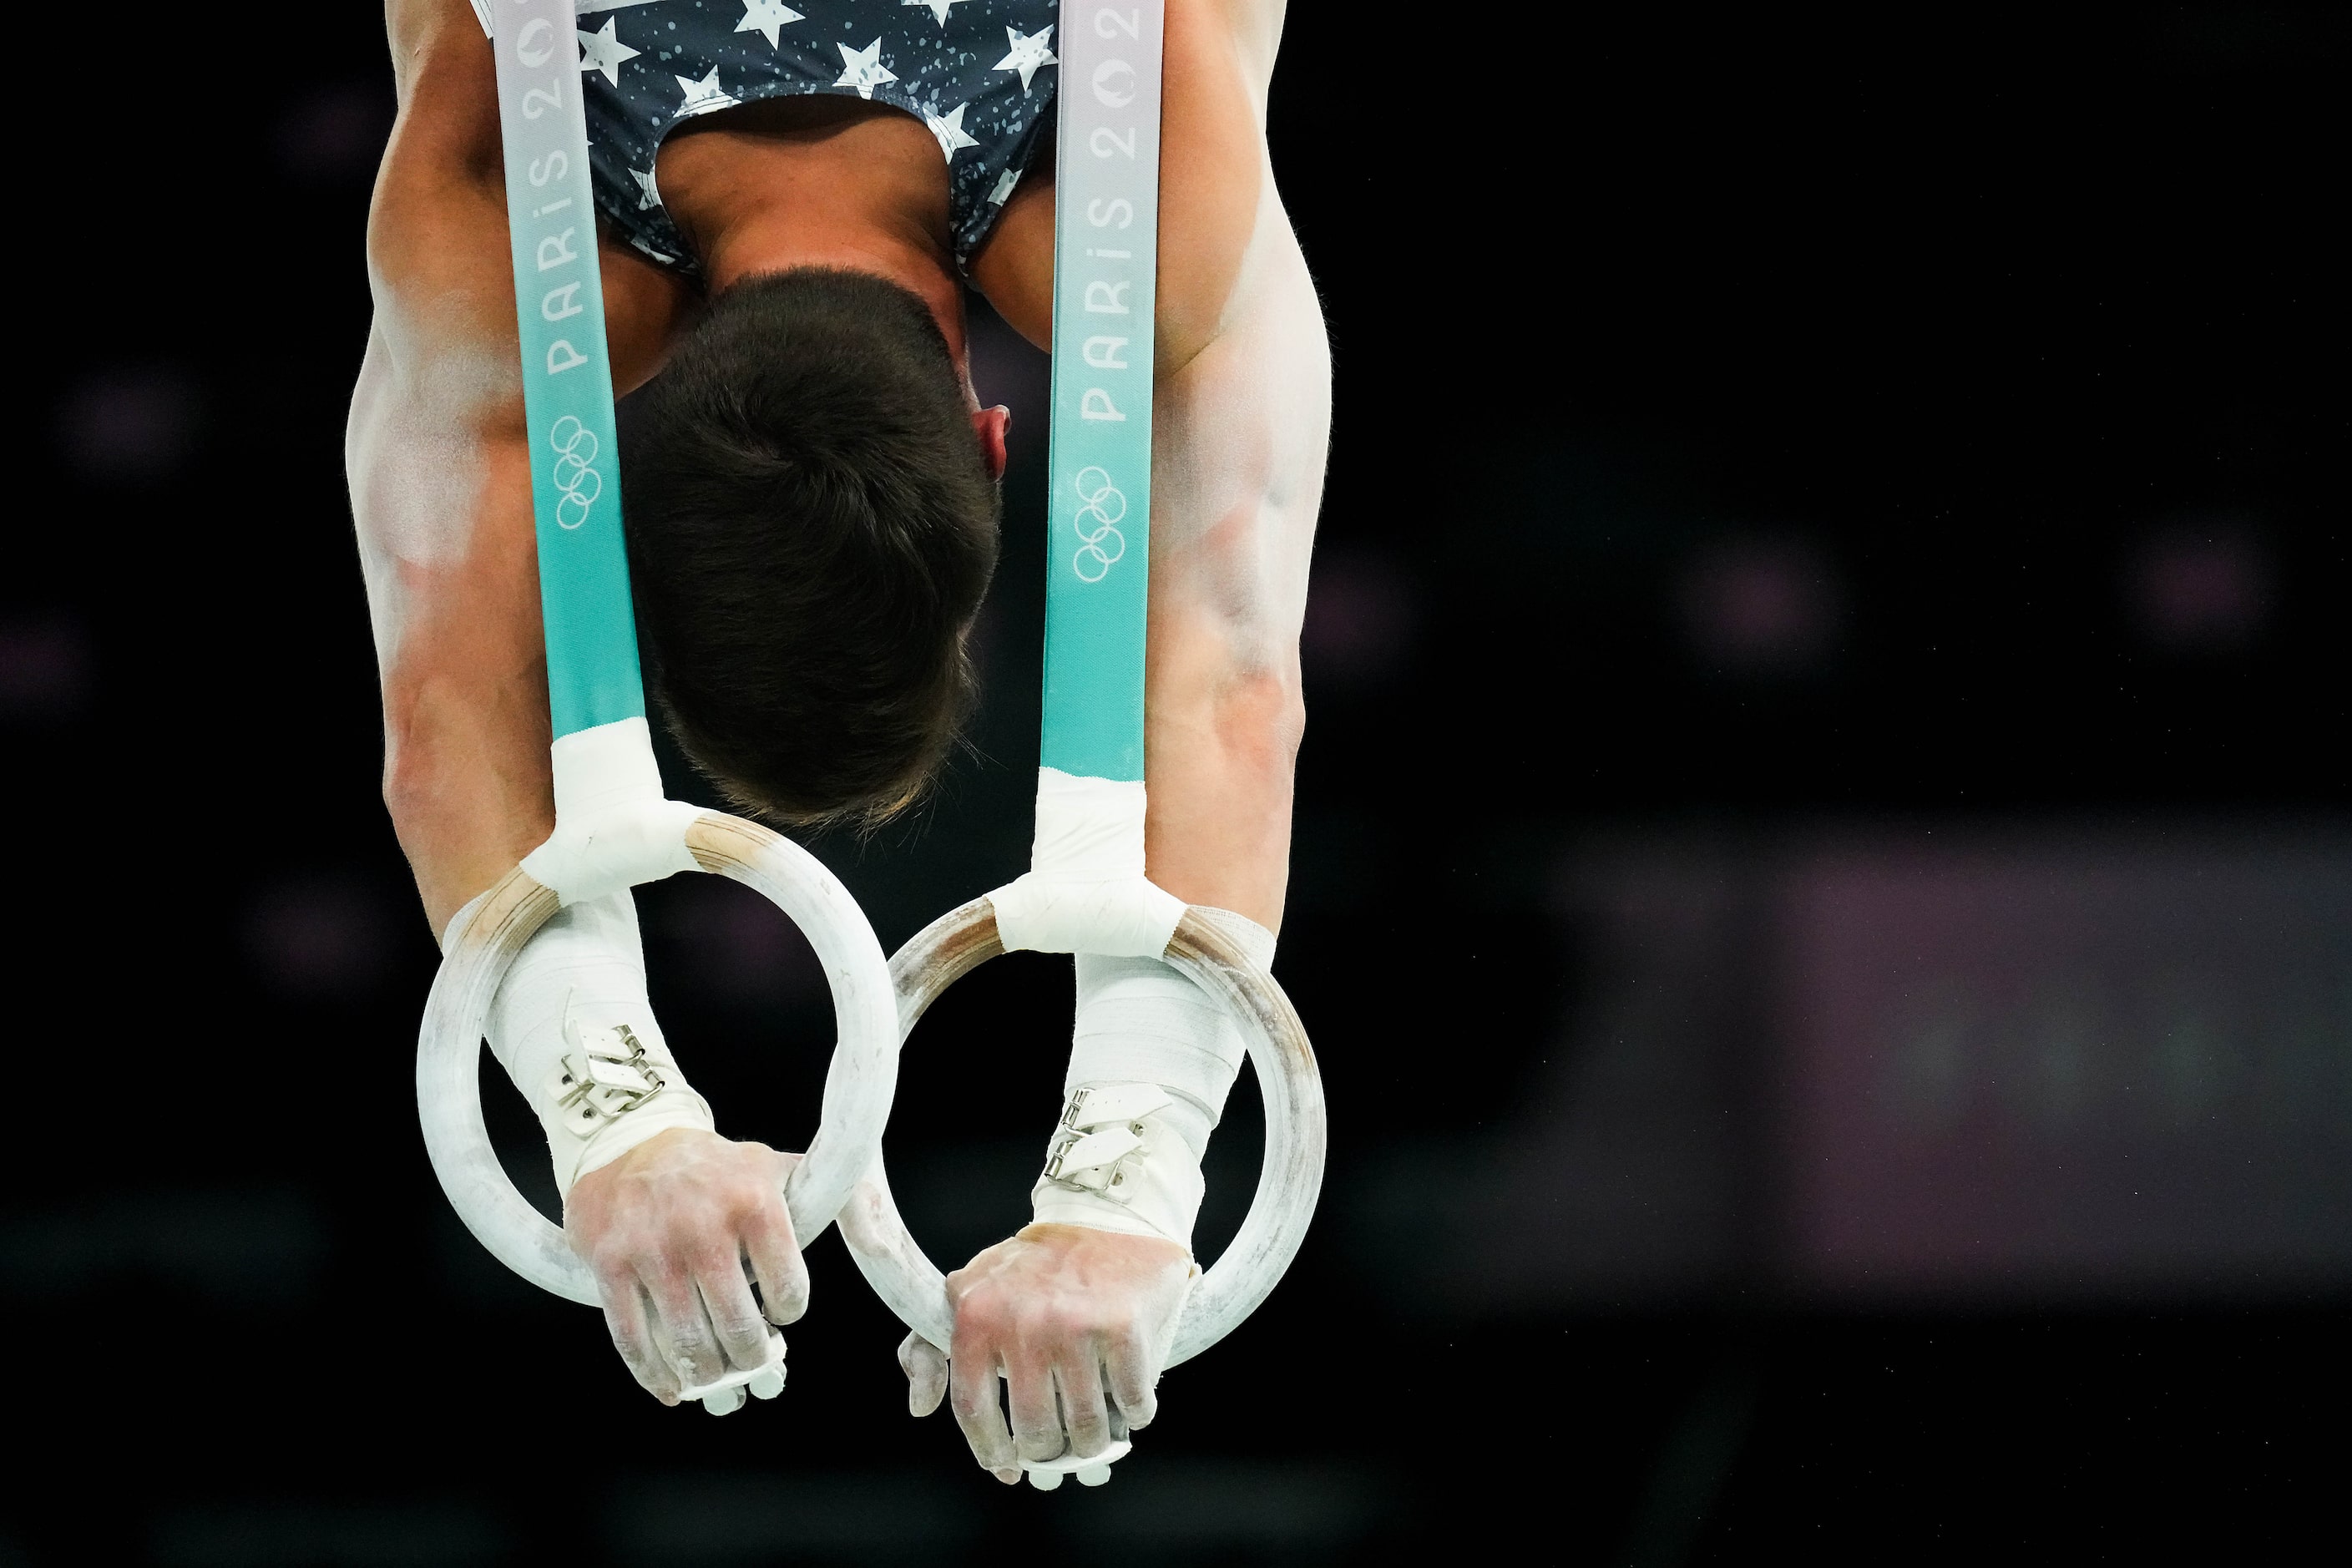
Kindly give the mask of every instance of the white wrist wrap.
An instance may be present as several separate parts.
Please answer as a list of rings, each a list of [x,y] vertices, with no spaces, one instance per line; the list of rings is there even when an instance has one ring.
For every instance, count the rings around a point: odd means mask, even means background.
[[[1246,1052],[1245,1041],[1224,1008],[1187,977],[1159,958],[1109,957],[1084,952],[1076,957],[1077,1005],[1064,1114],[1032,1194],[1034,1220],[1166,1237],[1188,1247],[1203,1192],[1200,1163]],[[1261,967],[1270,964],[1276,943],[1272,932],[1232,910],[1201,909]]]
[[[1185,910],[1184,902],[1150,882],[1145,874],[1146,789],[1142,783],[1081,777],[1041,767],[1032,870],[989,895],[1006,950],[1126,954],[1156,958],[1163,952]]]
[[[521,868],[535,880],[555,891],[563,906],[598,898],[699,867],[686,844],[686,831],[701,814],[699,807],[665,799],[646,720],[637,716],[558,737],[551,748],[557,826],[550,837],[523,858]]]
[[[634,900],[624,890],[568,905],[536,932],[505,975],[488,1017],[488,1039],[494,1054],[536,1112],[548,1137],[558,1192],[649,1138],[677,1126],[714,1130],[709,1104],[685,1082],[650,1008]]]

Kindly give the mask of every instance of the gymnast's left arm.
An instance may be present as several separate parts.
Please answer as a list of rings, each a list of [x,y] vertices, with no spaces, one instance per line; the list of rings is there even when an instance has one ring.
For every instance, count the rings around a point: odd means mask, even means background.
[[[1295,759],[1305,724],[1297,648],[1328,438],[1331,396],[1328,345],[1316,290],[1257,137],[1255,180],[1189,178],[1181,162],[1204,140],[1181,136],[1179,6],[1171,5],[1169,144],[1163,165],[1161,295],[1157,346],[1147,733],[1147,868],[1153,881],[1191,904],[1208,907],[1252,955],[1270,959],[1286,890]],[[949,1357],[911,1335],[900,1350],[916,1415],[947,1395],[980,1463],[1010,1482],[1020,1460],[1094,1455],[1156,1414],[1155,1387],[1194,1268],[1189,1241],[1201,1194],[1197,1162],[1244,1054],[1237,1029],[1185,979],[1159,960],[1079,958],[1078,1012],[1067,1090],[1132,1079],[1145,1059],[1169,1102],[1145,1122],[1173,1167],[1142,1199],[1125,1205],[1041,1179],[1034,1197],[1036,1222],[948,1278],[957,1324]],[[1008,1433],[996,1386],[1001,1372],[1012,1418]]]

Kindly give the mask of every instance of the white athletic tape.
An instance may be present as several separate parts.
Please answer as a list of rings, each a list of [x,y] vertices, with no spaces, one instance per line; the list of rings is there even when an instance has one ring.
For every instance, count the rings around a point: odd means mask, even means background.
[[[1156,957],[1163,952],[1186,908],[1182,901],[1150,882],[1145,874],[1146,789],[1142,783],[1080,777],[1041,767],[1032,869],[989,896],[1005,950]]]
[[[1063,1092],[1091,1084],[1137,1082],[1160,1085],[1202,1108],[1213,1127],[1248,1047],[1225,1007],[1162,960],[1080,954],[1076,961],[1076,996],[1072,1054]],[[1200,905],[1198,913],[1237,944],[1251,965],[1269,971],[1276,946],[1274,933],[1234,911]]]
[[[685,841],[686,831],[702,813],[698,806],[665,799],[646,718],[635,717],[558,737],[551,749],[557,821],[551,837],[523,858],[521,868],[567,906],[699,868]]]
[[[576,1180],[665,1131],[679,1127],[714,1130],[710,1107],[685,1080],[650,1009],[634,900],[625,889],[562,910],[535,933],[509,968],[491,1007],[487,1033],[492,1051],[536,1112],[547,1135],[558,1191],[566,1194]]]
[[[1198,1154],[1180,1130],[1175,1100],[1153,1085],[1115,1084],[1075,1091],[1066,1101],[1063,1121],[1048,1148],[1045,1168],[1032,1190],[1033,1220],[1042,1224],[1061,1224],[1166,1239],[1190,1249],[1192,1229],[1205,1191]],[[1146,1090],[1157,1097],[1160,1112],[1131,1117],[1107,1117],[1091,1100]]]
[[[785,1342],[782,1334],[771,1327],[767,1332],[768,1354],[761,1366],[748,1370],[733,1369],[711,1382],[681,1389],[679,1402],[699,1402],[708,1413],[718,1416],[732,1413],[745,1403],[745,1394],[762,1400],[772,1399],[780,1394],[786,1384]]]
[[[1131,1451],[1131,1441],[1123,1438],[1115,1440],[1101,1453],[1084,1458],[1066,1454],[1055,1459],[1037,1461],[1022,1459],[1020,1468],[1027,1473],[1032,1488],[1048,1492],[1059,1487],[1066,1476],[1074,1476],[1083,1487],[1096,1487],[1105,1484],[1111,1477],[1110,1466]]]
[[[1163,960],[1081,954],[1076,959],[1077,1002],[1064,1116],[1032,1196],[1034,1220],[1165,1237],[1188,1247],[1204,1190],[1200,1163],[1248,1047],[1227,1008]],[[1234,911],[1202,907],[1198,912],[1225,933],[1257,969],[1269,969],[1276,942],[1272,932]]]

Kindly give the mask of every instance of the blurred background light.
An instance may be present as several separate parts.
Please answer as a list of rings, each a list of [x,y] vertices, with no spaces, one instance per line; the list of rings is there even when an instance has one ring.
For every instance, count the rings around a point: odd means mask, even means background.
[[[89,700],[95,683],[93,649],[79,616],[62,612],[0,616],[0,721],[33,722],[59,721],[79,712]]]
[[[1808,844],[1778,893],[1780,1001],[1789,1053],[1784,1137],[1790,1264],[1804,1281],[1837,1290],[2006,1293],[2129,1300],[2210,1292],[2289,1295],[2317,1286],[2352,1287],[2352,837],[2274,829],[2254,837],[2179,831],[2144,839],[2062,833],[2009,838],[1962,831],[1924,840]]]
[[[1697,656],[1706,665],[1737,675],[1795,675],[1813,670],[1827,661],[1833,648],[1843,610],[1839,584],[1820,551],[1794,539],[1720,539],[1696,551],[1684,565],[1677,593],[1681,621]]]
[[[2152,532],[2136,549],[2127,571],[2128,598],[2142,632],[2151,641],[2168,649],[2189,652],[2227,652],[2243,647],[2262,633],[2272,614],[2274,588],[2269,558],[2252,531],[2242,525],[2225,522],[2198,527],[2170,527]]]

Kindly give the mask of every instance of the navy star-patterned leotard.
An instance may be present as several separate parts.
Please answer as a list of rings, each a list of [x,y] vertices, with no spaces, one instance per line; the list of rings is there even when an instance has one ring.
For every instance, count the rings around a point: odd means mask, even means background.
[[[802,93],[852,95],[904,110],[931,129],[949,167],[951,240],[958,265],[967,269],[1049,126],[1058,76],[1054,44],[1056,0],[580,0],[578,20],[593,184],[598,207],[628,243],[667,266],[693,273],[698,261],[660,201],[654,163],[663,138],[681,121],[737,104]]]

